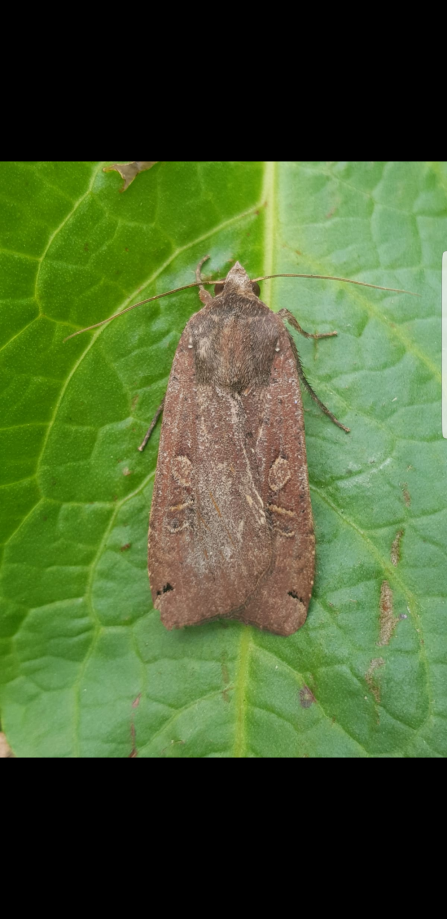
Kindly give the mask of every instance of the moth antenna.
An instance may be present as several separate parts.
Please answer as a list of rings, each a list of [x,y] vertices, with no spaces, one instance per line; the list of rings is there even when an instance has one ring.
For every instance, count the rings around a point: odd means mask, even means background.
[[[129,306],[120,312],[97,323],[77,331],[66,337],[63,341],[64,343],[69,340],[87,331],[92,330],[108,323],[137,307],[146,303],[154,301],[178,292],[198,286],[203,290],[203,284],[224,284],[226,279],[208,280],[202,279],[145,299]],[[421,294],[401,289],[381,286],[342,277],[317,275],[311,274],[284,274],[280,273],[260,277],[252,279],[253,282],[257,282],[278,277],[298,277],[310,279],[316,279],[333,280],[381,290],[400,293],[404,293],[421,298]],[[200,276],[200,270],[202,263],[210,257],[206,256],[201,261],[197,270]]]
[[[253,282],[257,282],[278,277],[298,277],[312,279],[319,279],[332,280],[349,283],[361,286],[382,290],[400,293],[405,293],[416,297],[420,297],[423,295],[402,289],[381,286],[365,282],[359,281],[342,277],[332,276],[326,276],[315,274],[286,274],[280,273],[252,279]]]
[[[220,283],[224,283],[224,281],[219,282],[213,281],[197,281],[192,283],[173,289],[143,300],[131,305],[118,313],[99,322],[90,326],[77,331],[63,340],[65,342],[78,335],[106,324],[121,316],[131,310],[139,306],[144,304],[190,288],[200,286],[204,283],[211,284]]]

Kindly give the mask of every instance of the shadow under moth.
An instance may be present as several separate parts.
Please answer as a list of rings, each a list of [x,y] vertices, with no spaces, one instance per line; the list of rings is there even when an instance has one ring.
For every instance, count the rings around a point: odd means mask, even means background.
[[[162,411],[163,419],[149,525],[148,568],[153,603],[167,629],[201,624],[218,618],[235,619],[282,636],[291,635],[305,623],[313,586],[315,567],[315,540],[308,478],[300,379],[314,400],[336,425],[348,432],[318,398],[305,377],[295,343],[285,325],[285,320],[307,338],[324,338],[338,333],[307,334],[287,309],[275,313],[259,299],[258,279],[251,280],[239,262],[215,285],[215,297],[205,290],[200,271],[206,256],[197,267],[196,282],[175,290],[198,286],[203,307],[187,322],[176,351],[165,396],[139,449],[143,450]],[[372,287],[377,286],[339,278],[335,279]],[[142,303],[176,292],[169,291]],[[278,276],[318,277],[310,275],[273,275]]]

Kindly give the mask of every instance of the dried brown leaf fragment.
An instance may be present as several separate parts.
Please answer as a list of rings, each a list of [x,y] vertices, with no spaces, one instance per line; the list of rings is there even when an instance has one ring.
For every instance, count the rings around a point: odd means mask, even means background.
[[[103,168],[103,172],[116,171],[119,173],[125,182],[119,192],[125,191],[140,172],[147,170],[153,167],[158,161],[137,161],[123,164],[113,164]]]

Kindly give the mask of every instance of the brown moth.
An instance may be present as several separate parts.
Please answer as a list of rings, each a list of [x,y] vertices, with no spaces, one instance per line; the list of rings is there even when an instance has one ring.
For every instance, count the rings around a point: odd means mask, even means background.
[[[285,312],[274,314],[259,298],[259,288],[237,261],[214,297],[202,288],[200,294],[204,307],[187,322],[175,355],[163,408],[163,421],[150,517],[148,563],[153,602],[168,629],[194,625],[218,618],[232,618],[287,637],[304,624],[314,583],[315,541],[307,468],[303,410],[299,381],[301,367],[294,343],[284,324]]]
[[[148,569],[154,606],[160,610],[162,623],[169,629],[199,624],[219,618],[235,619],[282,636],[291,635],[305,623],[313,585],[315,568],[315,540],[309,488],[300,379],[321,409],[342,429],[349,432],[320,401],[305,378],[293,339],[283,323],[287,321],[304,336],[318,339],[338,333],[307,334],[287,309],[274,314],[259,298],[258,279],[252,280],[237,261],[223,281],[216,282],[214,297],[204,289],[199,269],[208,256],[197,267],[196,282],[140,302],[144,303],[198,285],[203,308],[192,316],[184,329],[174,358],[166,394],[139,449],[144,450],[160,413],[164,412],[150,518],[148,550]],[[371,287],[377,286],[343,278],[331,279]],[[325,277],[312,275],[275,275],[267,277]],[[98,327],[122,314],[117,314],[88,328]],[[121,312],[126,312],[141,304],[133,304]]]

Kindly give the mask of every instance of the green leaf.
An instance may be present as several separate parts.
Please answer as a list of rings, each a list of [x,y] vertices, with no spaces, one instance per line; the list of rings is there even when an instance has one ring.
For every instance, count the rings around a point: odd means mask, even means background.
[[[141,174],[122,195],[120,176],[95,163],[3,164],[0,173],[1,367],[2,397],[0,692],[2,729],[17,756],[320,756],[443,756],[447,754],[446,486],[446,444],[440,433],[440,268],[447,237],[447,169],[445,164],[341,163],[162,163]],[[260,296],[275,310],[288,306],[306,330],[339,331],[336,339],[297,342],[308,377],[322,400],[351,431],[350,436],[333,426],[304,392],[308,462],[317,540],[317,575],[307,623],[287,640],[231,622],[167,632],[151,605],[146,566],[147,528],[160,425],[143,455],[136,449],[165,391],[173,355],[185,322],[200,305],[195,288],[141,307],[117,321],[64,343],[69,333],[107,317],[138,300],[194,280],[195,264],[209,252],[214,277],[223,276],[237,257],[252,276],[280,271],[333,274],[419,292],[421,299],[333,282],[285,279],[262,283]]]

